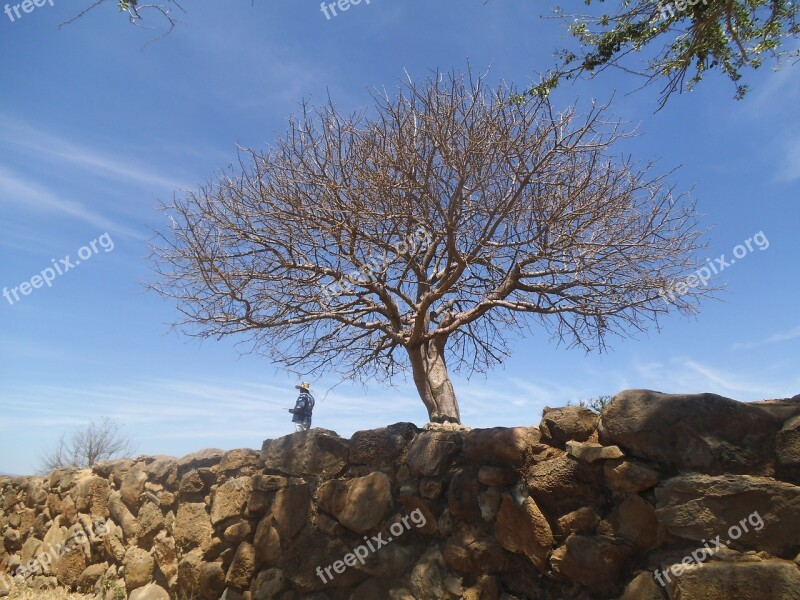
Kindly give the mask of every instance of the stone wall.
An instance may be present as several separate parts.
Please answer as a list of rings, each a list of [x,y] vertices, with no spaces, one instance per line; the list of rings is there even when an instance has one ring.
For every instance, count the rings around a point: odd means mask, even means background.
[[[769,600],[800,599],[800,398],[745,404],[710,394],[681,396],[634,390],[618,394],[600,417],[584,407],[546,408],[539,427],[475,429],[433,424],[422,430],[407,422],[355,433],[349,441],[321,428],[264,442],[262,450],[205,451],[182,458],[142,457],[105,463],[88,470],[55,471],[46,477],[0,478],[0,533],[0,597],[16,584],[42,589],[60,585],[108,599],[158,600],[164,598],[319,600],[404,599],[622,599]]]

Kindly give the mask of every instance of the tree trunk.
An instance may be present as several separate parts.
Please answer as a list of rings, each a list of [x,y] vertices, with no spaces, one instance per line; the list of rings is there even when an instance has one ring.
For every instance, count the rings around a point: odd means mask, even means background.
[[[428,411],[430,421],[439,423],[448,422],[460,423],[460,417],[457,400],[448,374],[444,356],[444,347],[447,339],[427,342],[420,346],[407,349],[410,359],[414,381],[420,396]]]

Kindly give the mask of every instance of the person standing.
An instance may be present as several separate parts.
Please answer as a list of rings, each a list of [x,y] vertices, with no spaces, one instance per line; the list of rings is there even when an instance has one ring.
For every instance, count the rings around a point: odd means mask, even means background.
[[[305,381],[295,387],[300,390],[300,394],[298,398],[294,409],[289,409],[289,412],[293,414],[292,420],[295,424],[297,432],[309,430],[311,424],[312,414],[315,403],[314,397],[310,394],[310,384]]]

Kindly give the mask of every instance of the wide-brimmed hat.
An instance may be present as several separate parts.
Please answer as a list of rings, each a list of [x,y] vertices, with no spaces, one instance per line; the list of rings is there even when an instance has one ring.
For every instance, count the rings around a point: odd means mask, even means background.
[[[295,386],[296,388],[301,390],[310,391],[311,384],[307,382],[303,382]]]

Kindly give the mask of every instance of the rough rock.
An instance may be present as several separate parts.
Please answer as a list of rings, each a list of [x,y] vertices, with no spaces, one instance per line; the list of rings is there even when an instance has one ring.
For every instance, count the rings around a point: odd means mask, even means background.
[[[129,592],[146,585],[152,581],[155,563],[153,557],[146,551],[137,547],[130,547],[126,553],[123,561],[123,565],[125,569],[124,578],[128,592]]]
[[[238,517],[244,515],[248,500],[252,487],[251,477],[239,477],[227,481],[219,487],[214,495],[210,512],[211,524],[216,525],[226,519],[233,517]]]
[[[329,481],[322,485],[318,491],[318,501],[321,508],[334,515],[343,526],[357,533],[365,533],[375,528],[388,514],[392,507],[391,486],[389,478],[383,472],[375,472],[367,476],[356,478],[346,481],[335,480]]]
[[[225,581],[227,585],[238,590],[243,590],[249,587],[250,580],[254,573],[256,561],[255,556],[255,550],[253,546],[247,542],[243,542],[238,547],[226,575]]]
[[[625,541],[604,536],[585,536],[573,535],[566,539],[565,544],[554,551],[551,558],[551,565],[554,571],[579,583],[591,589],[604,593],[608,593],[616,587],[619,573],[626,559],[634,553],[634,547]]]
[[[616,446],[604,446],[598,443],[588,442],[583,443],[570,440],[566,442],[567,453],[576,459],[591,463],[601,460],[610,460],[624,458],[624,453]]]
[[[778,555],[798,546],[797,531],[800,531],[800,487],[768,478],[745,475],[728,475],[714,476],[699,474],[686,474],[669,479],[656,488],[656,513],[660,523],[670,534],[692,540],[714,539],[718,534],[724,543],[733,547],[756,548]],[[735,526],[741,532],[731,531]]]
[[[158,585],[153,583],[151,583],[136,589],[129,595],[129,600],[170,600],[170,596],[166,590]]]
[[[580,442],[589,440],[598,427],[598,415],[588,408],[576,406],[568,406],[560,408],[553,408],[545,407],[539,428],[542,442],[559,448],[564,449],[567,441],[572,440]]]
[[[625,459],[608,461],[604,465],[605,484],[613,491],[619,493],[636,493],[650,489],[656,486],[660,479],[658,471],[639,461]]]
[[[202,547],[209,543],[213,535],[213,527],[204,503],[187,503],[180,505],[173,526],[174,539],[178,548],[185,551],[197,547]]]
[[[382,467],[391,466],[402,454],[408,444],[419,431],[414,424],[402,422],[378,429],[358,431],[353,434],[349,443],[350,452],[349,457],[352,464],[362,464],[374,467]]]
[[[338,475],[346,466],[348,458],[348,450],[347,441],[338,436],[335,432],[323,429],[315,428],[307,431],[297,433],[273,440],[265,440],[262,446],[262,459],[270,468],[279,470],[285,473],[298,476],[309,475],[320,475],[331,477]]]
[[[600,441],[605,444],[617,444],[633,456],[658,462],[673,468],[710,474],[733,473],[767,474],[769,470],[769,455],[764,448],[770,448],[782,422],[764,410],[713,394],[674,395],[644,390],[630,390],[618,394],[604,411],[600,421]]]
[[[709,562],[699,566],[693,566],[683,571],[680,577],[671,577],[667,585],[671,598],[680,598],[710,600],[752,599],[765,600],[800,600],[800,569],[792,562],[776,560],[767,560],[762,562]]]
[[[593,507],[582,507],[565,515],[558,519],[558,529],[561,535],[565,537],[574,534],[583,534],[594,533],[595,528],[601,519]]]
[[[500,544],[509,551],[521,553],[528,557],[535,566],[541,571],[546,569],[548,556],[555,542],[548,522],[532,498],[526,498],[520,506],[511,496],[504,494],[501,503],[496,522],[496,537]]]
[[[308,514],[311,507],[311,497],[308,485],[292,485],[276,491],[272,506],[271,513],[278,531],[282,539],[288,540],[296,536],[297,534],[308,521]]]
[[[465,433],[463,438],[464,448],[464,460],[474,464],[504,466],[522,464],[531,447],[539,442],[541,435],[537,428],[516,427],[512,428],[497,427],[485,429],[474,429]]]
[[[463,432],[439,431],[424,431],[415,437],[409,448],[406,459],[407,464],[413,476],[422,476],[429,477],[442,475],[449,468],[452,457],[463,448]]]

